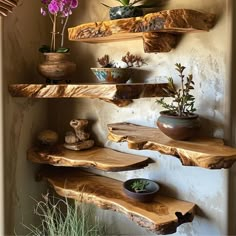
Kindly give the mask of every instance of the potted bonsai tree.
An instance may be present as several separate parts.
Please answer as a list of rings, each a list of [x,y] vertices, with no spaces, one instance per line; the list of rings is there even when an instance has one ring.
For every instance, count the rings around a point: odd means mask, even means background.
[[[175,63],[176,69],[179,73],[179,76],[181,80],[181,88],[177,89],[174,84],[172,77],[168,78],[168,88],[164,90],[169,96],[173,98],[172,104],[167,104],[164,100],[164,98],[155,101],[162,106],[165,110],[160,112],[160,117],[158,118],[157,125],[162,132],[171,138],[178,140],[186,140],[194,136],[199,129],[200,125],[199,118],[197,114],[195,114],[196,108],[194,107],[195,99],[191,92],[194,88],[194,83],[192,73],[185,77],[184,73],[185,67],[179,63]]]
[[[159,189],[159,185],[155,182],[151,180],[142,178],[133,178],[135,179],[130,179],[125,182],[124,182],[123,186],[125,194],[127,194],[127,196],[135,200],[143,202],[148,202],[152,201],[155,196],[155,195]]]
[[[139,4],[140,2],[146,2],[143,0],[114,0],[121,4],[121,6],[111,7],[103,3],[102,4],[110,9],[109,13],[110,17],[111,20],[115,19],[128,18],[132,17],[143,16],[143,12],[142,8],[152,8],[157,6],[160,4],[154,3],[156,4]],[[139,5],[137,5],[138,3]]]

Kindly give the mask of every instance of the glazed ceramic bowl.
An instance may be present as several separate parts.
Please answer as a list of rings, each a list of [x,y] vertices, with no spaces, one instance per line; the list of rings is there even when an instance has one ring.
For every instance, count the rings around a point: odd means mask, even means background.
[[[151,202],[155,196],[157,192],[158,192],[160,187],[159,186],[157,183],[151,180],[142,178],[137,178],[133,179],[130,179],[124,182],[123,184],[123,188],[124,192],[128,197],[137,201],[144,202]],[[148,185],[146,187],[146,192],[135,192],[131,187],[134,182],[140,180],[142,180],[147,181]]]
[[[96,77],[98,82],[103,83],[126,83],[131,77],[133,73],[133,70],[130,68],[91,68],[92,71]]]
[[[109,13],[111,21],[112,20],[117,19],[128,18],[140,16],[143,16],[143,10],[140,8],[133,6],[118,6],[114,7],[111,7]]]

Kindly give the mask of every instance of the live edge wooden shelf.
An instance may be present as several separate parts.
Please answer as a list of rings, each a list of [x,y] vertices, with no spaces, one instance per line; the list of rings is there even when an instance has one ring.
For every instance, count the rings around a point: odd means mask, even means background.
[[[178,157],[181,161],[183,165],[188,166],[197,166],[210,169],[230,168],[236,160],[236,148],[234,148],[224,145],[223,141],[219,139],[203,137],[196,138],[189,141],[176,141],[169,138],[160,131],[159,129],[126,123],[118,123],[114,124],[109,124],[108,127],[109,132],[108,139],[117,142],[128,141],[128,147],[132,149],[144,150],[145,149],[151,150],[158,151],[162,153],[172,155]]]
[[[35,163],[43,164],[47,164],[56,166],[73,167],[92,167],[100,170],[107,171],[123,171],[136,169],[145,167],[151,162],[149,158],[141,156],[123,153],[106,148],[98,147],[94,147],[90,149],[81,151],[75,151],[69,150],[65,148],[61,145],[50,149],[43,149],[38,147],[34,147],[28,150],[27,155],[27,159]]]
[[[124,214],[137,224],[145,228],[158,234],[168,234],[176,232],[178,226],[186,222],[191,222],[193,219],[195,204],[188,202],[178,200],[162,195],[158,193],[153,202],[147,203],[140,203],[130,199],[123,193],[122,186],[122,182],[112,179],[79,170],[75,168],[60,168],[56,167],[52,168],[43,168],[40,172],[39,176],[50,183],[58,194],[64,197],[72,198],[82,202],[92,203],[103,209],[116,211]]]
[[[68,29],[69,35],[69,40],[92,43],[96,43],[122,40],[127,39],[131,39],[142,38],[144,43],[144,52],[167,52],[176,46],[177,39],[176,34],[181,33],[193,32],[208,31],[214,26],[216,18],[214,14],[205,13],[189,9],[174,9],[172,10],[166,10],[154,13],[150,13],[142,17],[129,18],[88,23],[82,24]]]
[[[43,98],[98,98],[105,101],[112,103],[120,107],[126,106],[132,102],[132,99],[135,99],[147,97],[162,97],[166,95],[163,88],[167,88],[167,83],[152,84],[138,83],[133,83],[131,84],[60,84],[56,85],[38,84],[12,84],[8,86],[8,90],[13,97]]]

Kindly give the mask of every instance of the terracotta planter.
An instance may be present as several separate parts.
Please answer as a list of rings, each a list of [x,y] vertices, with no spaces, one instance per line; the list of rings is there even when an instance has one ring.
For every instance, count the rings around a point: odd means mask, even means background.
[[[115,7],[111,7],[109,13],[111,21],[112,20],[117,19],[128,18],[140,16],[143,16],[143,10],[140,8],[132,6],[119,6]]]
[[[170,115],[168,111],[162,111],[161,113],[160,111],[160,116],[157,121],[157,125],[162,132],[169,137],[176,140],[185,140],[190,139],[190,138],[195,136],[200,127],[200,123],[198,115],[194,114],[188,117],[182,117]]]
[[[41,75],[47,78],[55,80],[67,79],[75,70],[76,69],[76,65],[75,63],[70,61],[69,58],[69,54],[67,53],[44,53],[45,57],[45,61],[43,63],[39,64],[38,69]]]
[[[151,180],[147,179],[140,178],[136,178],[134,179],[130,179],[124,182],[123,185],[124,192],[128,197],[138,201],[145,202],[151,202],[155,196],[157,192],[158,192],[160,187],[159,186],[157,183]],[[131,187],[134,182],[141,180],[147,181],[148,184],[145,192],[135,192]]]

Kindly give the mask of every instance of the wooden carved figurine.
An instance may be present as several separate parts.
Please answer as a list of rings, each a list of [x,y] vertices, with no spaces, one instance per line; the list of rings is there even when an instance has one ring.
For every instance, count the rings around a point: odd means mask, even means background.
[[[74,132],[68,132],[66,133],[64,147],[71,150],[79,150],[88,149],[94,146],[94,140],[89,139],[90,135],[91,134],[85,131],[85,130],[88,124],[88,120],[82,119],[74,119],[70,121],[70,125],[74,130]]]

